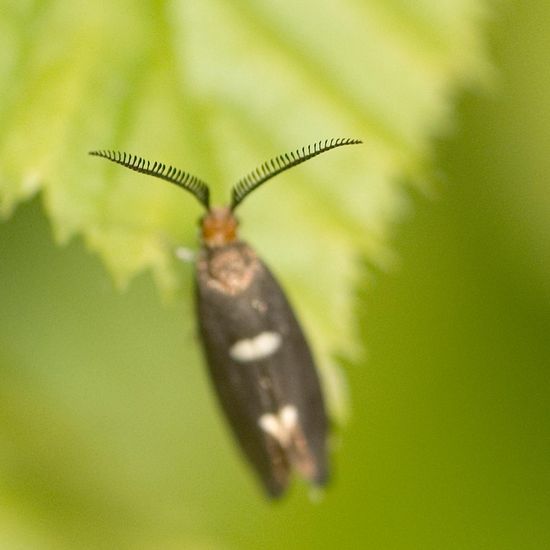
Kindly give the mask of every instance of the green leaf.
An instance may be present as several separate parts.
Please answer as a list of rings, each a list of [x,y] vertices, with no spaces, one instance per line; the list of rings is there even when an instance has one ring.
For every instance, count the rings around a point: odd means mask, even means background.
[[[214,202],[226,202],[231,184],[265,159],[326,137],[359,137],[365,146],[336,150],[278,178],[249,199],[241,212],[243,236],[254,244],[285,284],[325,367],[335,352],[351,353],[357,344],[352,319],[352,290],[359,254],[382,268],[392,259],[388,246],[389,229],[407,207],[402,181],[412,181],[421,186],[429,172],[431,138],[449,124],[452,94],[464,83],[478,82],[488,71],[479,34],[480,4],[470,0],[405,2],[401,0],[385,1],[292,2],[192,0],[185,2],[67,2],[61,1],[6,2],[0,22],[0,84],[3,94],[0,111],[0,214],[7,219],[18,203],[40,192],[57,241],[64,243],[77,234],[102,259],[118,284],[124,286],[138,271],[151,270],[162,292],[172,293],[191,275],[175,258],[176,246],[194,246],[199,210],[193,199],[170,186],[87,156],[88,150],[104,148],[120,149],[177,166],[208,181],[213,186]],[[336,398],[333,408],[341,417],[345,400]],[[332,390],[339,385],[335,380],[326,386]]]

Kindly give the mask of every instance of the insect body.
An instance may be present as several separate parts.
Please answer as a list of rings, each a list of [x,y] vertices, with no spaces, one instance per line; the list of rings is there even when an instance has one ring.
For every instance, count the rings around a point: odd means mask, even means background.
[[[233,187],[231,204],[227,207],[210,207],[208,186],[199,179],[173,167],[147,161],[139,157],[114,151],[95,151],[90,154],[102,157],[136,171],[166,180],[191,192],[205,208],[206,212],[201,221],[201,249],[196,264],[196,308],[201,339],[212,382],[229,423],[243,451],[261,479],[269,495],[276,498],[286,490],[293,469],[314,485],[324,485],[328,479],[327,416],[319,380],[312,355],[304,334],[284,293],[272,274],[250,246],[237,238],[237,221],[234,212],[248,194],[274,176],[321,153],[340,146],[361,143],[354,139],[333,139],[323,141],[268,161],[242,179]]]

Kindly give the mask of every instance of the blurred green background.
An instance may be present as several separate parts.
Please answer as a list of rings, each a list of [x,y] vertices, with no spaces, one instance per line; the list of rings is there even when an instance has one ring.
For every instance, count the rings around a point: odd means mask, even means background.
[[[163,304],[151,276],[142,273],[123,294],[115,289],[110,275],[78,238],[61,248],[51,239],[52,229],[37,197],[19,206],[10,220],[0,226],[0,549],[85,548],[225,548],[544,549],[550,547],[550,337],[550,190],[548,185],[550,129],[550,7],[543,1],[495,4],[485,26],[494,73],[490,85],[457,94],[453,128],[435,140],[432,165],[440,177],[419,194],[412,185],[390,242],[399,260],[384,273],[368,253],[363,256],[352,303],[362,351],[357,358],[343,361],[351,395],[351,417],[335,440],[333,482],[320,502],[312,502],[305,487],[298,482],[284,502],[268,503],[235,449],[216,409],[198,353],[188,295],[192,288],[187,266],[181,267],[182,287],[175,298]],[[203,106],[203,117],[218,116]],[[187,210],[174,198],[179,215]]]

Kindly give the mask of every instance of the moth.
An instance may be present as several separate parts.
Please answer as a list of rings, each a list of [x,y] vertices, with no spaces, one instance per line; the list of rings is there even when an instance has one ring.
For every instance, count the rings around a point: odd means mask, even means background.
[[[229,206],[211,206],[209,186],[193,175],[165,164],[149,161],[135,155],[111,150],[91,151],[91,155],[101,157],[135,171],[168,181],[191,193],[206,210],[200,221],[201,247],[196,262],[195,302],[200,339],[213,386],[235,437],[270,497],[276,498],[285,493],[293,470],[315,486],[323,486],[329,478],[328,443],[328,419],[320,382],[310,347],[287,297],[272,273],[250,245],[238,238],[235,211],[253,191],[275,176],[314,157],[337,147],[362,143],[358,139],[335,138],[320,141],[292,152],[280,155],[264,163],[238,181],[233,187]]]

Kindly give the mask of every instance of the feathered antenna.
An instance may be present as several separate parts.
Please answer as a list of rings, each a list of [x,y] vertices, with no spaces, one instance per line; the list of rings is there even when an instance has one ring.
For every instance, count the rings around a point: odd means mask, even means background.
[[[192,193],[207,210],[209,210],[209,189],[206,183],[196,177],[174,167],[157,162],[152,163],[147,160],[137,156],[123,152],[106,150],[90,151],[90,155],[101,157],[140,173],[156,177],[172,183]]]
[[[280,155],[264,163],[238,181],[234,186],[232,190],[231,210],[234,210],[244,199],[248,195],[255,189],[267,181],[280,173],[306,161],[326,151],[342,146],[362,143],[360,139],[346,138],[333,138],[320,141],[297,150],[293,152]]]

